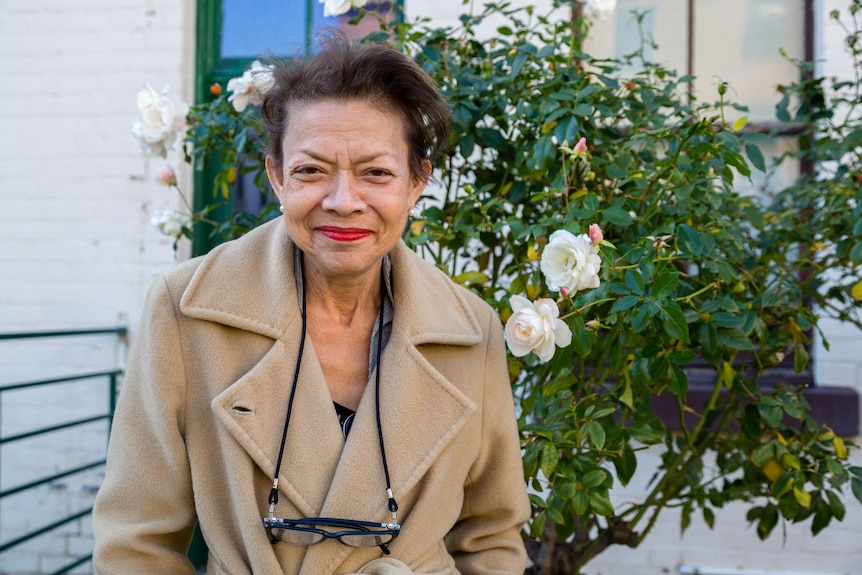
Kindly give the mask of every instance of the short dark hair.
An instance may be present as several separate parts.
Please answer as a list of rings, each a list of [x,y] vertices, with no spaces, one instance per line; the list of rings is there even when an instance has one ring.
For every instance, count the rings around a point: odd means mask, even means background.
[[[355,44],[337,30],[330,30],[320,36],[319,51],[310,58],[292,58],[273,61],[273,84],[263,96],[261,111],[267,143],[267,152],[280,166],[283,161],[282,141],[289,121],[289,109],[292,104],[312,103],[328,99],[345,100],[361,100],[382,110],[395,112],[403,119],[410,156],[409,163],[411,174],[424,181],[429,178],[422,163],[426,160],[433,162],[440,151],[446,145],[452,116],[447,103],[428,74],[406,55],[385,44]]]

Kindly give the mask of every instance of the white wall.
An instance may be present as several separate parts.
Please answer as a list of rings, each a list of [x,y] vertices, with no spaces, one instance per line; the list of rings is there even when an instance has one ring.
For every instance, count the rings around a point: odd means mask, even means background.
[[[192,81],[193,0],[1,0],[0,5],[0,74],[5,79],[0,95],[0,319],[0,332],[111,326],[128,317],[133,336],[147,286],[155,275],[175,263],[169,241],[149,226],[147,213],[174,203],[167,190],[153,184],[129,128],[136,115],[135,94],[144,82],[173,85],[175,97]],[[0,342],[0,385],[113,367],[116,363],[116,338],[97,336],[76,340]],[[0,488],[6,489],[103,457],[107,434],[103,422],[0,447]],[[103,380],[89,380],[56,386],[43,392],[21,391],[6,393],[0,399],[0,431],[5,437],[50,424],[107,412],[107,383]],[[91,505],[100,474],[87,472],[0,502],[0,541],[5,541]],[[0,557],[0,573],[49,573],[91,549],[87,521],[69,526]],[[161,164],[151,163],[153,173]]]

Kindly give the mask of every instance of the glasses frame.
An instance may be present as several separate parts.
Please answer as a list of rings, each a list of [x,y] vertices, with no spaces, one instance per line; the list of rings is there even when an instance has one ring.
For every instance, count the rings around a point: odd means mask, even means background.
[[[397,523],[382,523],[348,519],[319,517],[296,519],[291,519],[272,517],[264,517],[263,523],[272,544],[282,541],[292,544],[303,544],[290,541],[284,541],[273,534],[273,529],[281,529],[321,535],[322,539],[306,544],[313,545],[328,539],[336,539],[343,544],[353,547],[361,548],[379,546],[388,555],[386,546],[397,538],[400,533],[401,526]],[[386,542],[369,545],[354,545],[342,538],[346,536],[362,536],[360,535],[391,536]],[[329,531],[321,527],[341,528],[339,531]]]

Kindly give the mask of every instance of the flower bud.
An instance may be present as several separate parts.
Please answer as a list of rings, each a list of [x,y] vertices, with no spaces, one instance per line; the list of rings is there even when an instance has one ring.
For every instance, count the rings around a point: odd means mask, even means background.
[[[591,224],[588,229],[588,233],[591,243],[595,245],[600,243],[603,239],[603,232],[598,224]]]
[[[574,153],[579,155],[584,153],[587,149],[587,142],[585,137],[581,137],[575,146],[573,150]]]
[[[155,180],[160,184],[167,187],[172,187],[177,185],[177,178],[174,169],[168,164],[166,164],[163,169],[158,172],[155,177]]]

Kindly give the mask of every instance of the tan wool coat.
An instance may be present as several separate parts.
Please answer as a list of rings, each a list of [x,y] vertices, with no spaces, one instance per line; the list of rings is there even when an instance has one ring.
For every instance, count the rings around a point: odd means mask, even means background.
[[[97,497],[94,514],[96,574],[193,574],[185,553],[197,521],[209,548],[208,575],[446,574],[522,574],[526,558],[519,532],[529,513],[500,321],[488,306],[399,243],[391,253],[395,313],[390,340],[382,355],[380,412],[390,475],[402,530],[385,559],[378,547],[357,549],[331,539],[309,547],[269,542],[263,525],[298,351],[301,322],[294,277],[293,246],[281,221],[275,221],[214,250],[207,256],[183,263],[153,285],[119,400],[110,443],[105,481]],[[364,391],[350,434],[345,441],[312,342],[307,340],[279,480],[278,517],[332,517],[387,522],[390,518],[376,426],[373,379]]]

